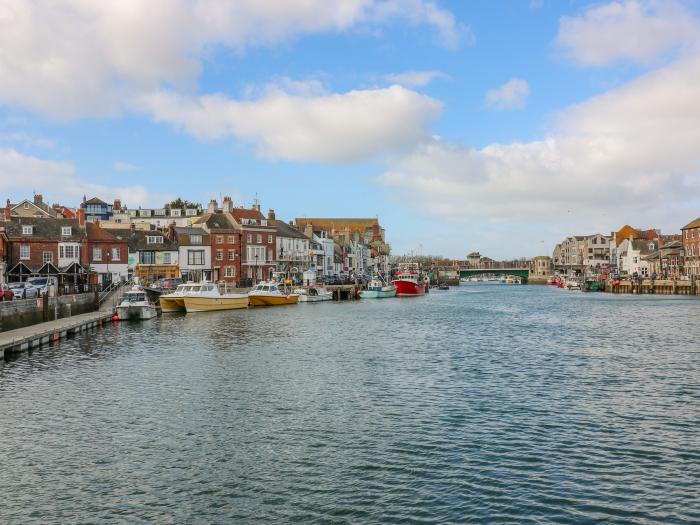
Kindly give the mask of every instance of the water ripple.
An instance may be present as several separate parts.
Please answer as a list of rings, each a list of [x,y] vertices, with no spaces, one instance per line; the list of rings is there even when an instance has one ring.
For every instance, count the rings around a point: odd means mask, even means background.
[[[609,524],[700,523],[700,353],[699,300],[679,297],[634,297],[570,293],[546,288],[476,285],[404,300],[328,304],[166,317],[149,323],[112,326],[0,364],[0,433],[3,438],[0,481],[6,495],[0,513],[1,523],[272,523],[605,523]]]

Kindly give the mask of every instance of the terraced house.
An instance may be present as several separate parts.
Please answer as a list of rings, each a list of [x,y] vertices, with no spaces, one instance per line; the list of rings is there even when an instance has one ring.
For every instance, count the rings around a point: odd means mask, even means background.
[[[209,208],[206,214],[195,222],[194,226],[200,228],[211,236],[210,255],[212,273],[212,278],[216,283],[221,281],[234,286],[239,283],[241,272],[242,227],[236,221],[231,214],[232,202],[230,197],[224,197],[223,209]]]

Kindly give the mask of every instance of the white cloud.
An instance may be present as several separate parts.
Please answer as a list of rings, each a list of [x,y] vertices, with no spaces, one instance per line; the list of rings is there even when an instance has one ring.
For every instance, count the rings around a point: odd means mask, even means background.
[[[436,100],[396,85],[383,89],[350,91],[346,93],[305,96],[271,88],[260,99],[237,101],[218,94],[198,97],[183,97],[174,93],[158,92],[145,97],[141,101],[144,109],[150,111],[156,121],[172,124],[202,140],[212,140],[232,137],[255,145],[260,156],[297,161],[349,162],[408,149],[427,139],[427,125],[439,116],[443,105]]]
[[[455,48],[469,31],[457,22],[452,14],[428,0],[139,0],[113,2],[96,2],[92,0],[55,0],[49,3],[28,2],[24,0],[4,0],[0,5],[0,104],[15,105],[58,118],[118,114],[133,95],[164,87],[192,88],[202,68],[202,60],[221,45],[239,52],[252,45],[269,45],[307,34],[332,31],[345,31],[355,26],[383,24],[393,21],[431,26],[437,31],[443,44]]]
[[[489,107],[500,110],[517,109],[521,109],[525,107],[527,98],[530,94],[530,89],[527,82],[519,78],[512,78],[500,87],[487,91],[485,98],[485,104]]]
[[[112,171],[120,173],[131,172],[137,171],[139,168],[138,166],[125,162],[120,161],[114,163],[112,167]]]
[[[9,132],[0,132],[0,141],[6,142],[19,143],[31,147],[38,147],[46,149],[51,149],[56,146],[56,142],[53,140],[44,138],[39,136],[35,136],[21,131],[13,131]]]
[[[700,24],[682,4],[674,0],[626,0],[612,2],[586,9],[579,17],[562,17],[556,43],[562,49],[575,61],[583,65],[602,66],[621,60],[627,60],[638,63],[648,63],[665,53],[683,46],[697,45],[700,35]]]
[[[700,57],[692,57],[650,73],[620,88],[562,112],[552,133],[547,139],[528,143],[492,144],[480,150],[437,140],[424,145],[411,154],[395,161],[380,178],[381,183],[394,189],[402,199],[405,191],[406,202],[415,202],[418,208],[451,220],[517,224],[536,224],[543,230],[565,225],[568,234],[599,230],[605,232],[626,223],[660,227],[675,232],[682,224],[697,216],[700,203],[700,89]],[[538,229],[532,227],[529,241],[534,242]],[[421,199],[408,199],[419,194]]]
[[[19,199],[25,198],[30,189],[44,193],[45,200],[58,201],[67,206],[76,206],[84,194],[97,195],[106,200],[118,198],[130,206],[160,205],[170,199],[172,194],[148,191],[143,185],[133,185],[121,187],[115,187],[99,184],[86,180],[78,175],[72,163],[61,161],[42,159],[21,153],[12,148],[0,148],[0,193]]]
[[[429,85],[435,78],[448,78],[448,75],[440,71],[434,70],[428,70],[426,71],[409,71],[401,73],[385,75],[384,79],[389,82],[408,87],[417,87]]]

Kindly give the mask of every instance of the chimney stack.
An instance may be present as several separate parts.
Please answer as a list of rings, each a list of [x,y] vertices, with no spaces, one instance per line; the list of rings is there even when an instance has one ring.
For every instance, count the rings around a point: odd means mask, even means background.
[[[172,242],[175,238],[175,223],[174,221],[169,224],[166,237]]]
[[[272,221],[277,219],[276,218],[274,209],[269,209],[268,214],[268,220]]]
[[[7,221],[11,220],[12,216],[11,211],[11,204],[9,199],[7,199],[6,204],[6,206],[4,212],[4,219]]]
[[[232,212],[233,208],[233,202],[231,197],[226,195],[223,199],[223,201],[222,208],[223,212]]]
[[[35,194],[34,197],[34,204],[38,206],[41,206],[43,203],[43,196],[40,194]]]
[[[304,232],[305,236],[310,239],[313,239],[313,226],[310,222],[305,225]]]
[[[121,203],[120,199],[115,199],[113,205],[113,211],[120,211],[121,209]]]
[[[261,205],[258,203],[254,204],[253,205],[253,209],[259,212],[261,211]]]
[[[77,214],[80,227],[85,225],[85,209],[81,206],[82,207],[78,208]]]
[[[86,203],[87,201],[86,195],[84,193],[83,198],[83,203]]]
[[[216,211],[217,205],[217,201],[213,199],[209,202],[208,211],[209,213],[213,213]]]

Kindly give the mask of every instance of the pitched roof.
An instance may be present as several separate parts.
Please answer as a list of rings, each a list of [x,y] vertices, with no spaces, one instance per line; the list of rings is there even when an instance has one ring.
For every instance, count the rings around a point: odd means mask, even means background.
[[[251,219],[256,219],[260,221],[265,219],[265,216],[260,211],[255,209],[239,208],[233,208],[230,213],[236,220],[240,222],[240,219],[244,218]]]
[[[81,227],[77,219],[60,219],[48,220],[44,218],[28,217],[14,217],[9,221],[5,222],[6,231],[8,238],[22,238],[45,239],[59,241],[70,241],[79,242],[85,238],[85,229]],[[23,235],[22,230],[22,226],[32,226],[33,230],[32,235]],[[66,236],[62,235],[62,227],[71,227],[71,236]]]
[[[700,217],[685,225],[684,227],[681,228],[681,231],[682,230],[700,227]]]
[[[96,197],[93,197],[85,202],[85,204],[94,204],[103,205],[107,205],[109,204]]]
[[[155,230],[148,231],[127,229],[109,229],[105,228],[105,230],[118,239],[126,241],[128,244],[130,253],[143,250],[164,251],[177,251],[179,247],[177,243],[168,239],[163,232]],[[163,243],[147,243],[147,237],[158,236],[163,238]]]
[[[267,222],[277,229],[278,236],[292,238],[308,239],[303,232],[281,220],[271,220]]]
[[[208,213],[194,222],[194,224],[205,224],[210,229],[219,229],[230,230],[239,229],[239,225],[229,219],[229,217],[224,213]]]
[[[352,232],[358,232],[363,233],[367,230],[379,225],[378,218],[295,218],[296,227],[302,229],[308,224],[312,224],[315,230],[317,229],[330,231],[333,230],[342,230],[347,229]]]
[[[95,223],[88,222],[85,226],[88,240],[90,241],[111,242],[117,242],[121,240],[111,233],[106,229],[102,228]]]

